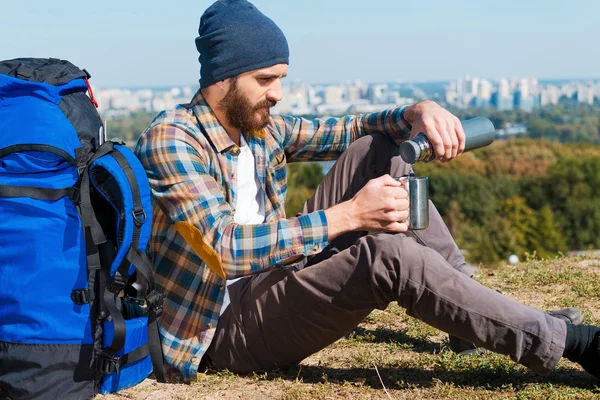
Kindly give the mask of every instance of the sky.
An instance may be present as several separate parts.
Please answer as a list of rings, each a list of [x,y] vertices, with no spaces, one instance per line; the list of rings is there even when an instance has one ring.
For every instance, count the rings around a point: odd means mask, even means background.
[[[596,0],[444,0],[293,0],[253,0],[258,9],[277,23],[286,35],[291,50],[288,80],[312,83],[333,83],[345,81],[386,82],[445,81],[466,75],[495,79],[500,77],[535,76],[539,79],[567,79],[600,78],[600,1]],[[0,17],[0,59],[23,57],[51,57],[67,59],[90,72],[94,85],[102,87],[151,87],[197,84],[199,77],[198,55],[194,43],[201,14],[213,2],[196,0],[155,1],[129,0],[78,1],[72,0],[5,0]]]

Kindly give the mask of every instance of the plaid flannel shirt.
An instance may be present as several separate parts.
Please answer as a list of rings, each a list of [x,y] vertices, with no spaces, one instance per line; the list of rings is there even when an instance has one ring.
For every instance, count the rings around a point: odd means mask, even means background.
[[[367,134],[380,133],[390,135],[397,143],[407,138],[410,128],[403,118],[404,107],[358,116],[310,120],[287,116],[273,116],[269,125],[260,131],[244,135],[255,157],[256,173],[264,194],[265,222],[257,225],[237,225],[235,221],[237,155],[241,151],[230,138],[198,90],[191,103],[178,106],[173,110],[160,113],[141,136],[134,151],[146,170],[151,187],[154,220],[149,250],[154,259],[155,278],[158,287],[167,297],[159,325],[165,361],[178,369],[186,381],[196,377],[200,361],[214,335],[224,298],[226,280],[258,273],[276,267],[288,268],[297,266],[297,262],[286,265],[281,264],[297,255],[305,258],[322,250],[328,243],[327,221],[323,210],[298,217],[286,218],[284,204],[287,189],[286,178],[286,163],[296,161],[320,161],[337,159],[355,139]]]

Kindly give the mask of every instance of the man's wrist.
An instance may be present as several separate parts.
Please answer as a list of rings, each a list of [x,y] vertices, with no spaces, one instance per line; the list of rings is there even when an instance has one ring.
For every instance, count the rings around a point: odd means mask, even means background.
[[[345,201],[325,210],[327,220],[329,239],[330,241],[336,237],[346,232],[352,231],[357,229],[355,220],[354,220],[350,201]]]
[[[402,118],[407,125],[412,126],[412,125],[414,118],[414,108],[415,104],[411,104],[404,109],[402,114]]]

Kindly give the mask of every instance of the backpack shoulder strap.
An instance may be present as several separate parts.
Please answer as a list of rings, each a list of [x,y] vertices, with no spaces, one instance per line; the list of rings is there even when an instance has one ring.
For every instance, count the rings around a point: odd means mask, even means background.
[[[160,381],[165,381],[160,344],[156,320],[162,311],[164,296],[156,292],[152,271],[152,264],[145,254],[151,228],[152,214],[149,185],[143,168],[131,151],[119,143],[114,141],[105,143],[101,147],[112,146],[114,150],[92,161],[90,168],[91,181],[94,188],[118,211],[118,215],[122,216],[117,236],[117,254],[106,272],[110,279],[103,294],[104,301],[112,317],[115,329],[111,346],[105,348],[100,356],[103,365],[111,369],[123,364],[137,361],[150,353],[156,377]],[[148,311],[148,329],[149,349],[141,348],[127,354],[126,358],[116,359],[115,355],[125,344],[125,322],[116,305],[117,297],[121,290],[125,289],[129,278],[135,271],[139,272],[146,282],[146,290],[143,296],[146,302]]]

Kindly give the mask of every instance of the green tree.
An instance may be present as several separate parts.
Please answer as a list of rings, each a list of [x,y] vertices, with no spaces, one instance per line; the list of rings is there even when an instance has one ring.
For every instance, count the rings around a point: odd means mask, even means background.
[[[600,204],[600,157],[596,156],[570,157],[561,157],[551,169],[549,174],[553,188],[551,200],[551,206],[556,216],[569,248],[573,250],[600,247]]]
[[[500,215],[494,215],[483,225],[471,224],[464,227],[463,231],[462,244],[460,248],[466,250],[466,257],[468,261],[478,263],[493,264],[506,259],[509,255],[514,253],[518,246],[514,229],[509,221]]]
[[[565,252],[567,249],[566,240],[564,236],[560,231],[559,226],[549,205],[546,205],[542,207],[537,215],[537,224],[536,229],[538,233],[539,240],[535,251],[540,258],[547,258],[557,254],[559,252]]]
[[[512,251],[521,257],[525,252],[532,252],[538,249],[540,236],[536,228],[538,224],[536,213],[530,208],[527,205],[522,197],[517,196],[505,200],[501,205],[501,214],[511,225],[514,236],[516,248]]]
[[[119,138],[126,141],[135,142],[141,134],[148,126],[157,114],[153,112],[137,111],[128,115],[122,116],[117,116],[105,119],[107,130],[107,136],[110,138]]]
[[[288,165],[288,172],[287,181],[288,189],[285,206],[286,215],[291,217],[302,211],[304,204],[312,195],[324,177],[320,163],[292,163]]]

